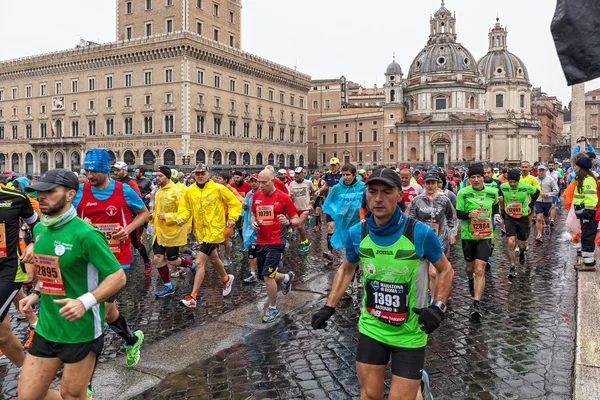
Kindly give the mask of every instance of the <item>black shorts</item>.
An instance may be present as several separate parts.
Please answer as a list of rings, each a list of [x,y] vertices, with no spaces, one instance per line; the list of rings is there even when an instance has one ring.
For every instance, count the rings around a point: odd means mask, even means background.
[[[167,247],[159,245],[157,240],[155,238],[155,240],[152,246],[152,250],[155,255],[165,255],[168,262],[169,261],[174,261],[178,259],[179,257],[179,247]]]
[[[392,374],[406,379],[421,380],[424,366],[425,356],[425,347],[417,348],[407,348],[397,347],[385,344],[361,333],[358,340],[358,344],[356,360],[362,363],[372,365],[387,365],[391,354],[392,363],[391,368]]]
[[[314,208],[315,209],[322,206],[322,197],[316,197],[314,201],[313,209]]]
[[[18,293],[21,288],[22,283],[10,282],[0,282],[0,323],[3,322],[10,308],[12,302],[15,297]]]
[[[199,250],[198,251],[210,257],[211,253],[216,250],[218,251],[219,245],[220,244],[211,243],[201,242],[199,246]]]
[[[251,243],[248,250],[248,259],[252,259],[256,258],[257,254],[257,247],[255,243]]]
[[[278,271],[278,268],[283,256],[285,249],[285,244],[274,244],[272,245],[256,245],[257,270],[260,271],[258,278],[264,281],[264,275],[274,279]]]
[[[57,358],[65,364],[69,364],[76,363],[84,359],[92,352],[99,356],[102,352],[104,343],[104,335],[99,336],[98,338],[88,342],[72,344],[66,344],[49,341],[44,338],[36,332],[34,335],[29,352],[33,356],[41,358]]]
[[[528,217],[523,217],[519,219],[515,219],[507,215],[504,221],[505,225],[506,236],[509,237],[516,236],[519,241],[527,241],[529,234],[529,222]]]
[[[326,221],[327,223],[332,222],[334,222],[334,219],[328,214],[326,214]]]
[[[550,217],[551,207],[552,209],[552,203],[536,202],[535,204],[535,208],[536,214],[543,214],[543,216],[547,218]]]
[[[477,260],[487,261],[491,255],[491,239],[471,240],[466,239],[462,239],[463,254],[465,261],[470,262]]]

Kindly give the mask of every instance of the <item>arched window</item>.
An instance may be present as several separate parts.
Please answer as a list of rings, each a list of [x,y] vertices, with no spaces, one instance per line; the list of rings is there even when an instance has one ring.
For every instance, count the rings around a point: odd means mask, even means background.
[[[27,153],[26,156],[26,174],[33,174],[33,156],[31,153]]]
[[[466,159],[471,160],[472,160],[473,156],[473,151],[472,147],[468,146],[466,148]]]
[[[81,169],[81,156],[79,152],[80,151],[76,151],[72,153],[71,154],[71,170],[76,173],[79,173]]]
[[[126,150],[124,154],[124,162],[129,166],[135,165],[136,163],[135,157],[134,153],[130,150]]]
[[[271,152],[268,157],[268,165],[274,166],[275,160],[275,158],[273,154]]]
[[[64,168],[64,154],[61,152],[57,152],[55,155],[55,168]],[[113,164],[113,162],[110,163]]]
[[[392,90],[391,93],[390,100],[391,102],[395,102],[395,90]]]
[[[296,168],[295,167],[295,159],[294,155],[290,155],[289,158],[289,167],[292,169]]]
[[[5,156],[4,154],[0,154],[0,172],[5,171],[6,169],[6,161]]]
[[[255,163],[257,165],[263,165],[263,157],[262,153],[258,152],[256,156]]]
[[[143,161],[144,165],[149,166],[151,169],[154,166],[156,159],[155,153],[151,150],[146,150],[143,155]]]
[[[20,172],[20,170],[19,155],[15,153],[15,154],[12,155],[12,171],[16,172]]]
[[[203,163],[205,164],[206,162],[206,155],[204,150],[200,149],[196,152],[196,164]]]
[[[234,151],[230,151],[228,157],[228,161],[229,165],[236,165],[237,163],[237,155]]]
[[[278,167],[280,168],[284,168],[285,166],[285,156],[282,154],[281,153],[278,157]]]
[[[243,165],[249,165],[251,164],[251,160],[250,153],[246,152],[245,151],[242,155],[242,161]]]
[[[475,109],[475,99],[472,95],[470,98],[470,101],[469,108],[474,109]]]
[[[415,147],[412,147],[410,150],[410,156],[409,161],[416,161],[417,157],[417,151]]]
[[[213,165],[221,165],[223,160],[222,159],[222,153],[218,150],[216,150],[213,155]]]
[[[114,152],[109,150],[108,152],[109,154],[111,167],[116,161],[116,157]]]
[[[496,46],[500,46],[500,36],[497,36],[496,39]]]
[[[46,152],[42,152],[41,154],[40,152],[40,173],[42,174],[48,171],[49,169],[48,161],[49,161],[48,155]]]
[[[299,157],[299,166],[304,168],[305,164],[304,166],[304,157],[305,156],[301,155]]]
[[[175,155],[174,151],[170,149],[166,149],[168,150],[165,150],[163,156],[164,164],[168,166],[172,166],[176,164]]]

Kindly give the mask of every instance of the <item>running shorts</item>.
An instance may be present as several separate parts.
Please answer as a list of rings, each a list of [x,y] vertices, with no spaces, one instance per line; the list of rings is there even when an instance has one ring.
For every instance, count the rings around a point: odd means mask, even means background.
[[[491,239],[474,240],[468,239],[462,239],[463,254],[465,261],[470,262],[477,260],[481,260],[487,262],[491,254]]]
[[[552,204],[555,205],[558,201],[558,196],[552,196]]]
[[[167,247],[159,245],[157,240],[156,238],[152,246],[152,250],[155,255],[165,255],[168,262],[169,261],[174,261],[178,259],[179,257],[179,246],[171,247]]]
[[[104,342],[104,335],[102,335],[92,341],[73,344],[58,343],[47,340],[36,332],[34,335],[29,352],[33,356],[41,358],[57,358],[65,364],[72,364],[83,360],[92,352],[98,356],[102,353]]]
[[[22,283],[12,282],[0,282],[0,323],[3,322],[9,310],[13,300],[18,293],[21,288]]]
[[[203,242],[201,242],[198,251],[208,256],[212,255],[211,254],[214,250],[218,250],[219,246],[219,244]]]
[[[273,244],[269,245],[256,245],[257,271],[260,271],[258,278],[264,281],[264,275],[273,278],[276,276],[280,264],[285,250],[285,244]]]
[[[404,348],[388,345],[380,342],[366,335],[360,333],[358,341],[356,360],[364,364],[375,365],[387,365],[391,355],[392,364],[391,366],[392,374],[403,378],[415,380],[421,380],[424,366],[425,356],[425,347],[417,348]]]
[[[314,207],[314,209],[318,208],[322,206],[322,197],[316,197],[314,201],[313,209]]]
[[[536,202],[535,207],[537,215],[538,214],[542,214],[543,212],[544,217],[550,217],[550,211],[553,203],[550,203]]]
[[[526,241],[529,235],[529,221],[527,217],[516,219],[506,215],[505,221],[504,219],[505,225],[506,236],[509,237],[516,236],[519,241]]]

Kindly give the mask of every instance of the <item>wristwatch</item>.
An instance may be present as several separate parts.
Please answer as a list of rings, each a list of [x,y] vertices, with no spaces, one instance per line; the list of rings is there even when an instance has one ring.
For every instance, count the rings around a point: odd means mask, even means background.
[[[438,300],[431,303],[432,306],[434,306],[442,311],[442,313],[445,313],[447,309],[447,307],[443,302]]]
[[[35,289],[34,288],[31,292],[31,294],[35,294],[39,297],[41,297],[41,292]]]

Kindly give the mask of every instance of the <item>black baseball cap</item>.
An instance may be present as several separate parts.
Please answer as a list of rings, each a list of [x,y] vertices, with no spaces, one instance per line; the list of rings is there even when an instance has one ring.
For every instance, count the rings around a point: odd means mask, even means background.
[[[384,183],[389,186],[394,187],[402,188],[402,184],[398,174],[390,168],[381,168],[373,170],[371,175],[366,183],[368,185],[372,183],[380,182]]]
[[[79,181],[77,175],[68,169],[59,168],[48,171],[41,176],[36,183],[25,188],[25,192],[44,191],[48,191],[60,185],[64,186],[70,189],[78,190],[79,186]]]

